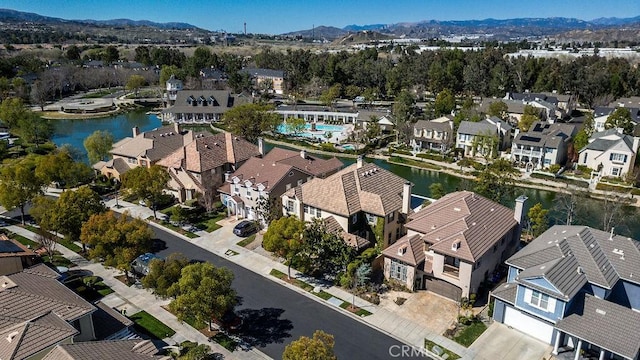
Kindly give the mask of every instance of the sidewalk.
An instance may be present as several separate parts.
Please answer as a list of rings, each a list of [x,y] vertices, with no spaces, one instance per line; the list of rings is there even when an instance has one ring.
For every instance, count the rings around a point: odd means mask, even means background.
[[[226,219],[220,222],[223,227],[211,233],[201,232],[202,236],[192,239],[176,233],[176,235],[191,243],[278,283],[338,311],[380,331],[404,343],[420,347],[424,346],[424,338],[428,339],[458,354],[464,359],[473,359],[475,354],[459,344],[434,332],[411,319],[402,317],[391,311],[373,304],[359,297],[355,297],[355,305],[373,314],[363,317],[358,316],[300,288],[270,275],[272,268],[287,274],[287,266],[269,257],[247,249],[236,244],[239,240],[232,232],[232,226],[228,226],[236,220]],[[292,269],[292,278],[296,278],[318,287],[336,297],[348,302],[353,302],[353,294],[335,286],[329,286]],[[106,204],[115,211],[121,212],[128,211],[133,216],[138,216],[144,219],[152,215],[152,211],[147,208],[130,203],[119,201],[121,208],[113,209],[114,201],[110,200]],[[233,250],[238,255],[227,255],[229,249]],[[148,222],[153,226],[161,226],[153,222]]]
[[[209,345],[214,352],[223,354],[225,359],[252,360],[258,360],[269,359],[269,357],[255,349],[248,351],[238,350],[232,353],[215,342],[210,342],[206,336],[187,324],[180,321],[172,314],[163,308],[169,301],[157,297],[147,290],[125,285],[114,277],[122,274],[120,271],[110,268],[105,268],[102,264],[89,261],[76,253],[58,244],[55,249],[78,266],[73,269],[83,269],[90,270],[93,274],[102,278],[105,284],[116,292],[105,297],[105,302],[111,306],[115,306],[119,310],[126,309],[128,315],[134,314],[140,310],[144,310],[174,330],[176,334],[163,340],[170,345],[178,344],[186,340],[193,341]],[[35,241],[35,234],[19,226],[11,225],[6,228],[15,233]],[[138,210],[136,214],[141,214],[145,211]]]

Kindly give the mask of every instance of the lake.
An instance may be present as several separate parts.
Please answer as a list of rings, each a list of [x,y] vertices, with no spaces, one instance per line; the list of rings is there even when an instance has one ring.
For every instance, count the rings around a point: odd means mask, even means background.
[[[83,144],[84,140],[96,130],[101,130],[110,132],[113,136],[116,142],[124,138],[132,135],[132,127],[137,126],[141,132],[148,131],[162,126],[160,119],[155,115],[147,115],[145,110],[138,110],[109,117],[92,119],[81,119],[51,120],[54,125],[54,134],[52,140],[57,146],[61,146],[65,144],[69,144],[80,152],[84,161],[88,163],[87,154]]]
[[[115,142],[132,134],[132,127],[137,126],[143,131],[148,131],[163,125],[155,115],[147,115],[144,110],[140,110],[106,118],[79,120],[53,120],[55,127],[55,134],[52,139],[58,146],[69,144],[79,150],[82,154],[84,161],[88,162],[83,143],[84,139],[96,130],[105,130],[113,134]],[[424,196],[431,197],[429,186],[434,183],[441,183],[447,192],[451,192],[462,189],[472,189],[472,185],[469,181],[444,173],[392,164],[377,159],[372,161],[380,167],[390,171],[414,183],[413,193]],[[517,188],[516,196],[522,194],[528,196],[527,207],[528,208],[539,202],[545,209],[550,209],[549,218],[551,224],[563,222],[562,215],[553,209],[556,197],[555,192],[523,188]],[[614,232],[640,240],[640,224],[638,220],[640,212],[637,208],[629,208],[623,219],[623,224],[616,226]],[[591,212],[578,216],[574,223],[600,227],[602,212],[598,211],[601,206],[601,202],[582,198],[582,202],[589,205]],[[354,163],[356,159],[348,158],[340,158],[347,165]],[[269,151],[273,146],[267,143],[264,148]],[[416,198],[412,205],[418,205],[421,201]],[[503,204],[513,208],[514,202]]]

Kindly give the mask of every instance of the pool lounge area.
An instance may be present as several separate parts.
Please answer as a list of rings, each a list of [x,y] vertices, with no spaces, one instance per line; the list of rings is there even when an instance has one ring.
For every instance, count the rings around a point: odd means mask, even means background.
[[[319,123],[309,123],[305,124],[305,130],[298,133],[292,133],[285,123],[279,125],[276,131],[281,134],[293,137],[302,137],[310,139],[316,139],[319,141],[324,142],[339,143],[347,139],[353,130],[353,125],[349,124],[343,125],[335,125]]]

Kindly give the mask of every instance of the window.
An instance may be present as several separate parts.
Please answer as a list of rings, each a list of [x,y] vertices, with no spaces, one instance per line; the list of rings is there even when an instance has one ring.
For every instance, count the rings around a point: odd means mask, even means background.
[[[395,213],[393,212],[387,215],[387,223],[389,223],[393,221],[394,219],[394,215]]]
[[[353,215],[352,218],[352,224],[356,224],[358,220],[358,218],[357,213]]]
[[[316,215],[317,217],[321,217],[322,215],[321,211],[320,209],[316,209]]]
[[[615,176],[619,176],[621,173],[621,169],[616,167],[612,167],[614,168],[611,168],[611,175]]]
[[[290,190],[291,188],[291,184],[289,183],[290,184],[286,184],[286,190]]]
[[[391,258],[391,262],[390,277],[401,281],[406,282],[407,276],[407,265],[397,260]]]
[[[626,163],[627,159],[627,155],[623,154],[615,153],[611,153],[610,156],[610,161],[617,162]]]
[[[294,212],[294,202],[291,200],[287,200],[287,204],[286,208],[287,212]]]
[[[304,211],[304,213],[309,213],[309,207],[308,205],[304,205],[303,207]]]
[[[549,296],[538,291],[534,290],[533,290],[531,295],[530,304],[546,311],[548,307],[549,301]]]
[[[298,186],[302,184],[303,184],[303,179],[299,179],[297,182],[297,184]]]
[[[248,199],[252,199],[251,197],[252,193],[251,195],[251,189],[249,188],[247,188],[246,192],[246,196]]]

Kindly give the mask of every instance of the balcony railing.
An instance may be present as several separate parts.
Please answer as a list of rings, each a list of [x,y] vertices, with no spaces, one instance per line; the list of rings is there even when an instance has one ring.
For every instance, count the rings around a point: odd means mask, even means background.
[[[512,150],[512,154],[515,155],[526,156],[530,157],[541,158],[542,156],[542,152],[541,150],[535,151],[531,149],[523,149],[517,148],[514,150]]]
[[[458,278],[459,276],[459,268],[451,265],[445,264],[444,263],[443,272],[445,274],[454,277]]]

